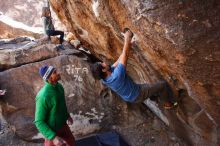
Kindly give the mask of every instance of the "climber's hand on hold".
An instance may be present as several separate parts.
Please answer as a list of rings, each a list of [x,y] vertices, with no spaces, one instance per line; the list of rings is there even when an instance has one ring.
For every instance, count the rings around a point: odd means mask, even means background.
[[[73,123],[73,120],[71,116],[67,119],[67,124],[70,125],[74,124]]]
[[[133,32],[128,28],[124,28],[123,32],[126,33],[128,30],[131,34],[131,39],[134,35]]]
[[[128,28],[124,28],[123,33],[124,31],[125,36],[128,31],[129,34],[129,38],[130,36],[131,40],[134,35],[132,31]]]
[[[54,145],[57,146],[65,146],[66,144],[66,142],[61,138],[57,136],[55,136],[53,140],[52,140]]]

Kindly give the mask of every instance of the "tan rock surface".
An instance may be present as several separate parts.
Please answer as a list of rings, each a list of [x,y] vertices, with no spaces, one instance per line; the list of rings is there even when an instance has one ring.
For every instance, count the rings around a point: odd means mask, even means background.
[[[215,145],[219,144],[219,133],[218,129],[220,121],[220,92],[219,94],[220,81],[219,74],[220,70],[219,61],[220,55],[219,50],[220,20],[218,15],[220,11],[220,2],[215,0],[207,1],[164,1],[160,0],[154,1],[149,0],[145,1],[140,0],[128,1],[123,0],[117,1],[113,0],[103,1],[102,0],[61,1],[49,0],[61,20],[67,27],[72,32],[85,44],[89,46],[90,50],[100,59],[105,60],[111,63],[118,58],[122,48],[123,40],[121,36],[121,32],[124,27],[128,27],[135,33],[136,39],[136,45],[134,45],[130,55],[128,70],[130,75],[139,82],[153,82],[161,78],[166,79],[172,86],[175,92],[180,105],[175,114],[170,116],[171,127],[182,137],[186,139],[190,145],[194,145],[210,143],[209,145]],[[198,119],[206,119],[204,124],[198,124]],[[194,102],[191,108],[186,100]],[[175,123],[179,121],[182,125],[180,129]],[[186,131],[183,135],[180,133]],[[184,93],[183,97],[179,96]],[[210,130],[206,130],[207,126]]]
[[[37,34],[39,33],[34,33],[29,31],[23,30],[25,29],[14,28],[0,21],[0,30],[1,32],[0,39],[11,38],[13,38],[21,36],[31,36],[37,39],[41,37],[43,35]]]

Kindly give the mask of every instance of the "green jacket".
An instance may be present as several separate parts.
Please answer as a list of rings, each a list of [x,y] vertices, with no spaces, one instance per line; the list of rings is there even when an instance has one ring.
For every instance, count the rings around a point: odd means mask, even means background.
[[[53,86],[54,85],[47,83],[49,82],[45,82],[45,84],[38,93],[35,100],[36,100],[35,120],[35,124],[40,133],[42,133],[45,137],[46,138],[50,140],[54,138],[57,130],[63,127],[69,117],[69,113],[68,113],[65,101],[64,90],[61,84],[59,83]]]

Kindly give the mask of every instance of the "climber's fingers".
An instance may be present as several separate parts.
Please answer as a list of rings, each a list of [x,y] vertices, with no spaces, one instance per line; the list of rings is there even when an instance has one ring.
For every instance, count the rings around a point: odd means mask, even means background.
[[[128,28],[124,28],[123,33],[127,33],[125,32],[130,31],[131,33],[131,39],[134,35],[133,32]]]

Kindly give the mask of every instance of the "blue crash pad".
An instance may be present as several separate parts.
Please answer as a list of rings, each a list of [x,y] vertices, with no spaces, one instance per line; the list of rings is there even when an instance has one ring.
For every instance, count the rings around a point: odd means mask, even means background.
[[[92,136],[78,140],[76,142],[76,146],[131,146],[129,145],[122,139],[118,133],[114,132],[108,132],[106,133],[98,134],[94,136]]]

